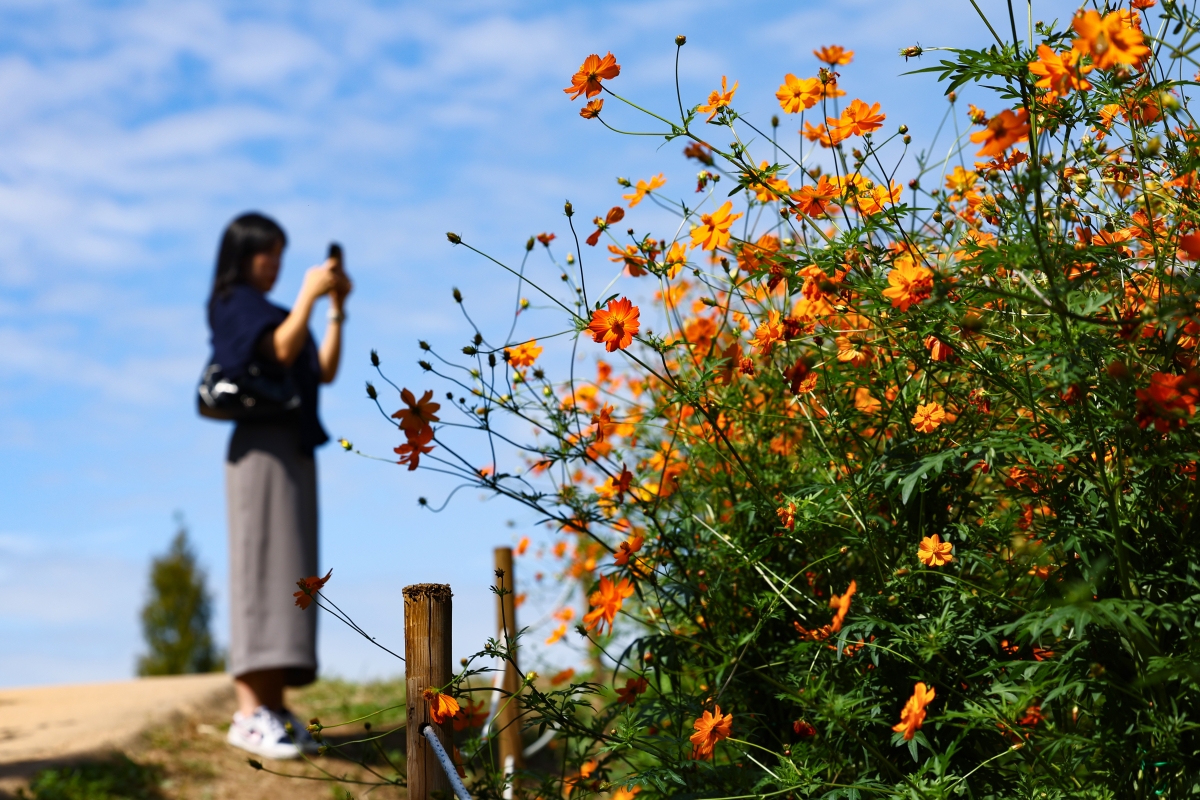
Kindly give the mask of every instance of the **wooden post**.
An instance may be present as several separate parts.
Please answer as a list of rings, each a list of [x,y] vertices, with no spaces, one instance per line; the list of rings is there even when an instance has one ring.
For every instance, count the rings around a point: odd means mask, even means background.
[[[444,688],[452,678],[451,649],[452,593],[449,584],[417,584],[403,588],[404,604],[407,710],[407,797],[411,800],[430,800],[453,797],[452,787],[428,742],[420,731],[422,723],[429,722],[438,733],[439,738],[448,753],[453,753],[452,724],[435,725],[432,721],[424,692],[427,688]]]
[[[499,733],[499,766],[505,772],[523,767],[523,747],[518,714],[518,706],[514,697],[521,684],[521,672],[511,663],[507,663],[505,671],[500,702],[505,708],[497,715],[495,726]],[[508,591],[497,599],[497,622],[498,636],[503,643],[506,636],[511,639],[519,629],[516,623],[515,578],[512,548],[501,547],[494,550],[494,561],[496,570],[503,573],[503,578],[497,578],[497,586]],[[516,661],[515,647],[511,656]]]

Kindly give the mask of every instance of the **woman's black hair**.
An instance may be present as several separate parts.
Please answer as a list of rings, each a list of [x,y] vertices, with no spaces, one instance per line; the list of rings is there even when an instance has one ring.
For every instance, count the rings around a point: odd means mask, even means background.
[[[224,232],[218,253],[212,288],[208,304],[210,321],[215,301],[227,297],[233,285],[246,283],[249,265],[254,255],[270,252],[276,246],[287,246],[286,234],[280,225],[272,219],[258,212],[250,212],[241,215],[228,224]]]

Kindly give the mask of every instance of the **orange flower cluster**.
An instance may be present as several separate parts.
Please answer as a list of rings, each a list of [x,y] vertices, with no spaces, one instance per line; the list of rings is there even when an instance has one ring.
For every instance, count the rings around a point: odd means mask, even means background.
[[[418,401],[409,389],[402,389],[401,398],[407,407],[399,410],[391,416],[395,419],[399,419],[398,427],[405,433],[407,441],[393,450],[400,456],[399,463],[408,465],[409,472],[416,469],[421,455],[432,451],[430,444],[434,437],[433,422],[440,421],[435,412],[440,408],[440,404],[431,402],[432,390],[427,390]]]

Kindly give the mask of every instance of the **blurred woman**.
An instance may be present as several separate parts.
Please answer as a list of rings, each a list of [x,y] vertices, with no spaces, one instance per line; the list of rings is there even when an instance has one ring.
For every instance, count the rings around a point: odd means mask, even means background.
[[[316,612],[297,609],[292,599],[297,579],[318,574],[317,488],[314,449],[329,440],[318,416],[319,384],[333,382],[338,370],[346,299],[353,287],[338,258],[308,269],[291,310],[266,299],[278,277],[287,237],[275,220],[249,212],[230,222],[222,237],[208,308],[214,362],[233,381],[266,365],[291,377],[300,399],[299,407],[264,418],[237,422],[230,441],[225,466],[229,525],[231,637],[229,663],[239,702],[228,736],[229,743],[268,758],[292,758],[315,747],[305,728],[284,705],[284,688],[312,683],[316,675]],[[330,302],[325,333],[319,347],[307,327],[317,299],[327,296]],[[289,721],[294,727],[294,737],[284,729]]]

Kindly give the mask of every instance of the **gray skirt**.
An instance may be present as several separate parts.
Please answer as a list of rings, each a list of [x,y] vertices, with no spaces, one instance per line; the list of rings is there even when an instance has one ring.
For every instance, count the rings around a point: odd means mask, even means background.
[[[318,609],[312,605],[305,611],[296,606],[293,595],[300,579],[317,574],[317,493],[315,460],[299,450],[297,431],[291,426],[256,423],[237,425],[230,441],[226,465],[230,563],[231,638],[228,671],[235,676],[266,669],[286,669],[286,685],[297,686],[313,682],[316,674],[316,625]]]

